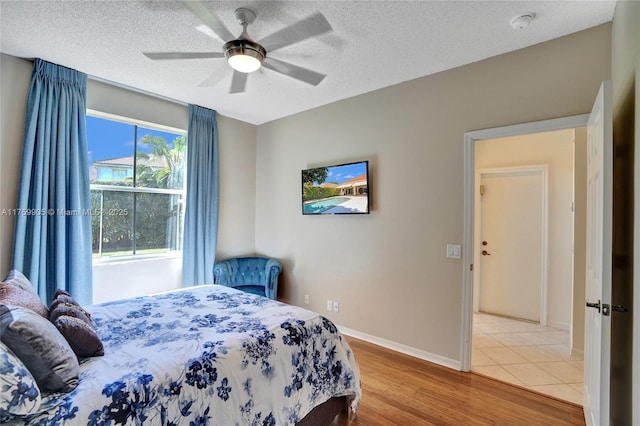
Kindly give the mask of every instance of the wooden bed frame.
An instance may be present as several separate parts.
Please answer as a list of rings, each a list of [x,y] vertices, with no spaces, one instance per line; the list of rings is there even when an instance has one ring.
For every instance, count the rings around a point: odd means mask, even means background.
[[[336,416],[343,412],[348,412],[348,403],[347,399],[344,395],[343,397],[336,397],[332,398],[320,405],[316,407],[300,421],[295,426],[325,426],[330,424],[334,420]]]

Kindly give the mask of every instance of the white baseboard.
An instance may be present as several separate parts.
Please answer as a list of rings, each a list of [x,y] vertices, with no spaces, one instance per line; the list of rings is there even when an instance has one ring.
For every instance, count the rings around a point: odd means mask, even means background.
[[[548,320],[547,326],[566,331],[569,331],[570,329],[570,325],[571,324],[562,322]]]
[[[461,371],[461,362],[459,361],[421,350],[402,344],[361,332],[337,325],[337,327],[341,333],[371,343],[408,355],[430,362],[460,371]]]
[[[571,350],[571,356],[580,357],[584,358],[584,352],[585,351],[573,348]]]

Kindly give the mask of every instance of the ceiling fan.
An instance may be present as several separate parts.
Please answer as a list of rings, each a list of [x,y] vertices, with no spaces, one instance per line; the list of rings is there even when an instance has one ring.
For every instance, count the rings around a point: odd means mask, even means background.
[[[236,19],[243,28],[242,33],[236,39],[219,18],[208,9],[204,2],[186,0],[182,3],[204,23],[197,28],[208,35],[216,37],[225,42],[222,52],[142,52],[145,56],[153,60],[172,60],[226,58],[233,71],[230,93],[240,93],[245,91],[246,83],[248,74],[263,67],[312,85],[317,86],[327,75],[277,59],[267,55],[279,49],[310,38],[332,31],[332,27],[324,16],[318,12],[293,24],[267,36],[257,42],[250,37],[247,31],[248,25],[254,22],[256,16],[255,12],[247,8],[239,8],[235,10]]]

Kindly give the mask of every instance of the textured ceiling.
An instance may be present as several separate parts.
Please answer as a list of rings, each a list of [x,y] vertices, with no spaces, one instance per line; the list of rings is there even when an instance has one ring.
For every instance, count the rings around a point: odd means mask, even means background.
[[[515,50],[611,21],[616,1],[262,1],[220,1],[206,2],[211,11],[223,21],[232,33],[239,34],[241,30],[234,17],[234,10],[239,7],[251,7],[258,15],[255,23],[249,26],[250,34],[256,41],[320,10],[334,29],[330,33],[277,50],[272,56],[328,75],[317,88],[264,68],[249,75],[245,94],[228,94],[232,72],[224,59],[202,59],[175,61],[152,61],[140,53],[159,51],[221,51],[223,42],[197,31],[200,20],[179,1],[0,1],[0,51],[22,58],[39,58],[79,70],[95,77],[188,103],[196,104],[217,110],[220,114],[255,124],[259,124],[343,99]],[[521,30],[513,30],[509,23],[514,16],[532,10],[537,16],[530,26]]]

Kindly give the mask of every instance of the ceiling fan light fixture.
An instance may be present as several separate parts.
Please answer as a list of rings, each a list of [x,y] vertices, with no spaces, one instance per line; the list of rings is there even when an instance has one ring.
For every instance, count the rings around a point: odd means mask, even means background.
[[[263,61],[266,55],[266,51],[261,45],[250,40],[242,39],[238,39],[225,43],[224,48],[225,56],[230,66],[236,71],[244,73],[250,73],[256,71],[260,68]]]

